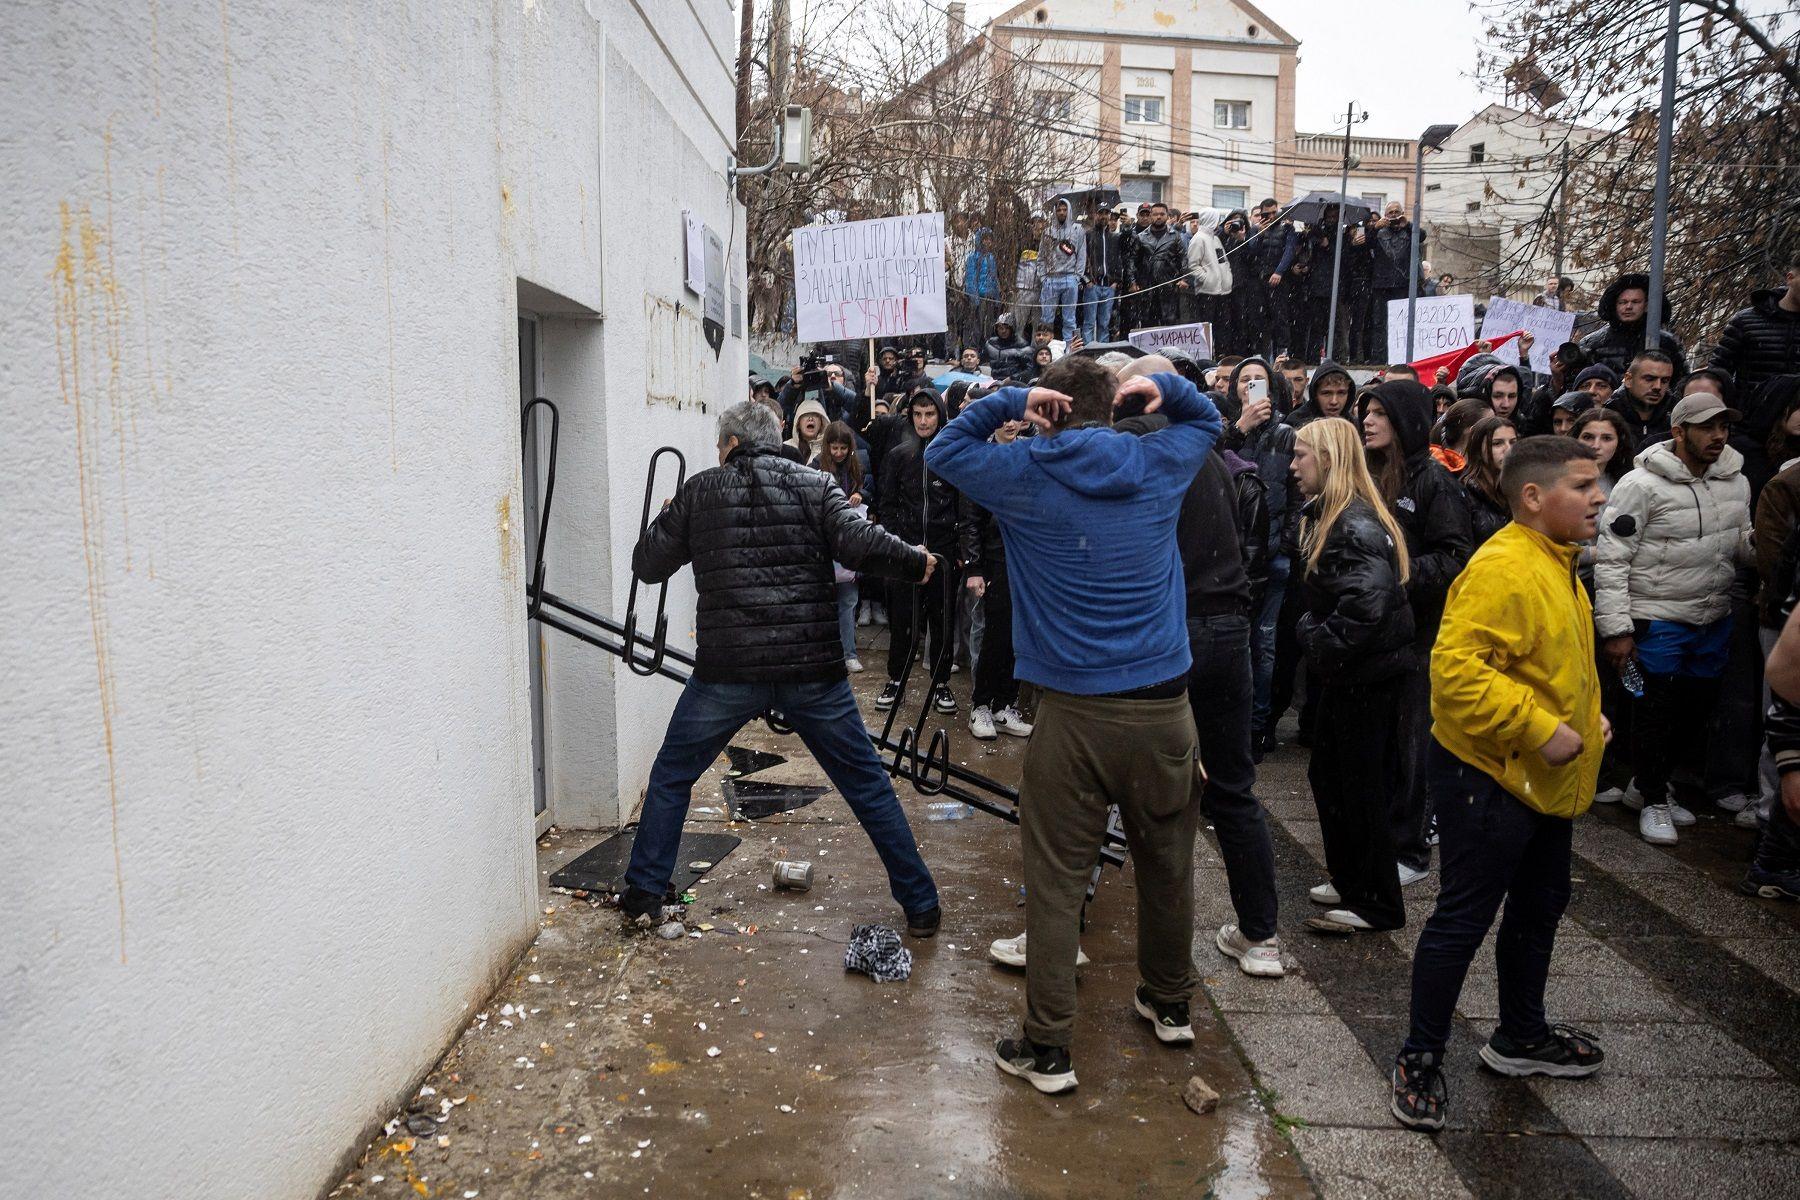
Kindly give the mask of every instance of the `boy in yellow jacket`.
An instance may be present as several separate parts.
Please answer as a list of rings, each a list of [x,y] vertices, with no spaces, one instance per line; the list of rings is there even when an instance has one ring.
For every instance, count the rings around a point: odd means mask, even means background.
[[[1597,464],[1588,448],[1565,437],[1538,436],[1514,444],[1500,478],[1513,518],[1477,552],[1451,587],[1430,663],[1432,728],[1428,781],[1440,831],[1440,889],[1435,909],[1421,932],[1413,963],[1410,1032],[1393,1068],[1391,1111],[1408,1128],[1441,1130],[1448,1101],[1441,1063],[1466,972],[1504,900],[1496,951],[1500,1025],[1479,1054],[1489,1068],[1506,1075],[1589,1076],[1604,1059],[1590,1035],[1545,1021],[1544,992],[1557,926],[1569,900],[1572,822],[1592,804],[1601,753],[1611,731],[1601,714],[1591,604],[1575,572],[1579,543],[1591,538],[1604,500]]]

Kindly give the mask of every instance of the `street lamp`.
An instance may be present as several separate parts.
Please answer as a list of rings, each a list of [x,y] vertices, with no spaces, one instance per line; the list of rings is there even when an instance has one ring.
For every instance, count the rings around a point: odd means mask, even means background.
[[[1405,360],[1411,363],[1414,352],[1414,331],[1416,303],[1419,284],[1422,195],[1422,170],[1423,154],[1428,149],[1436,150],[1458,129],[1458,125],[1434,124],[1426,129],[1418,141],[1415,158],[1412,223],[1410,235],[1408,299],[1406,323]]]

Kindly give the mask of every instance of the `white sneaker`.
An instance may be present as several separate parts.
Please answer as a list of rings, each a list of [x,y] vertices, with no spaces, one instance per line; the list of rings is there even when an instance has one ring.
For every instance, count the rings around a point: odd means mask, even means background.
[[[1742,811],[1747,807],[1754,808],[1759,802],[1759,798],[1754,798],[1738,793],[1733,793],[1717,798],[1714,802],[1719,809],[1734,814]]]
[[[1369,931],[1374,928],[1370,923],[1351,910],[1343,909],[1330,909],[1325,914],[1325,919],[1361,931]]]
[[[1309,898],[1313,903],[1328,906],[1332,906],[1341,903],[1341,895],[1329,881],[1309,888]]]
[[[1674,826],[1691,827],[1696,823],[1695,815],[1683,806],[1672,801],[1665,801],[1664,805],[1669,811]],[[1646,806],[1646,800],[1633,782],[1624,795],[1624,804],[1630,809],[1641,812]]]
[[[999,939],[990,943],[989,956],[992,961],[1004,965],[1020,968],[1027,966],[1027,934],[1022,932],[1018,937],[1007,939]],[[1077,966],[1087,966],[1091,960],[1078,946],[1077,957]]]
[[[872,607],[864,607],[859,610],[856,619],[857,626],[862,627],[866,627],[871,623],[872,617]]]
[[[1215,939],[1218,949],[1224,954],[1237,960],[1241,970],[1247,975],[1262,977],[1281,977],[1285,972],[1278,936],[1258,942],[1249,941],[1236,924],[1226,924],[1219,929]]]
[[[989,706],[983,705],[973,709],[970,716],[969,726],[971,734],[979,740],[992,740],[997,736],[994,718]]]
[[[1749,805],[1738,812],[1734,818],[1733,823],[1737,827],[1755,830],[1760,829],[1762,823],[1760,818],[1761,808],[1760,801]]]
[[[995,726],[1000,732],[1019,737],[1030,737],[1035,726],[1025,720],[1015,707],[1007,705],[994,715]]]
[[[1429,874],[1428,870],[1420,870],[1411,868],[1403,863],[1396,863],[1399,882],[1402,887],[1410,886],[1424,880]]]
[[[1616,804],[1624,801],[1626,794],[1623,789],[1615,787],[1597,793],[1592,801],[1596,804]]]
[[[847,670],[852,673],[861,673],[865,668],[859,657],[852,656],[845,659],[845,665]]]
[[[1639,828],[1641,837],[1648,843],[1662,845],[1672,845],[1677,843],[1678,838],[1673,817],[1668,804],[1652,804],[1643,807],[1640,814]]]

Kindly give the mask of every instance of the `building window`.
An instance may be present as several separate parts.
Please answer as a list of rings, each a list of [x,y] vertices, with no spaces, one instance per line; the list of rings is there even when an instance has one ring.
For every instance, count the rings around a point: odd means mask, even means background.
[[[1214,103],[1214,123],[1217,128],[1246,130],[1250,128],[1250,101],[1219,100]]]
[[[1482,164],[1485,160],[1485,143],[1473,143],[1469,149],[1469,160],[1471,164]]]
[[[1481,201],[1469,201],[1466,205],[1465,211],[1471,213],[1481,211]]]
[[[1212,189],[1211,198],[1211,207],[1225,210],[1244,209],[1247,205],[1247,189],[1241,186],[1229,187],[1215,185]]]
[[[1069,93],[1051,92],[1037,92],[1035,98],[1037,115],[1048,120],[1065,121],[1070,119],[1072,111],[1072,97]]]
[[[1160,124],[1162,99],[1158,97],[1148,96],[1126,96],[1124,100],[1124,121],[1129,124]]]
[[[1132,208],[1140,204],[1153,204],[1163,200],[1163,180],[1157,177],[1137,176],[1123,176],[1120,183],[1120,202]]]
[[[1363,192],[1360,197],[1374,212],[1379,213],[1383,210],[1387,198],[1386,193],[1375,193]]]

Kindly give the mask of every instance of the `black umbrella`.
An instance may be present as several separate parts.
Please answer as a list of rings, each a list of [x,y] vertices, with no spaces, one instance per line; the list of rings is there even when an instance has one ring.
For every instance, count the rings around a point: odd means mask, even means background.
[[[1281,212],[1278,219],[1298,221],[1311,226],[1319,225],[1323,221],[1325,208],[1338,205],[1345,221],[1352,225],[1373,214],[1373,206],[1360,198],[1327,191],[1311,191],[1290,202]]]

